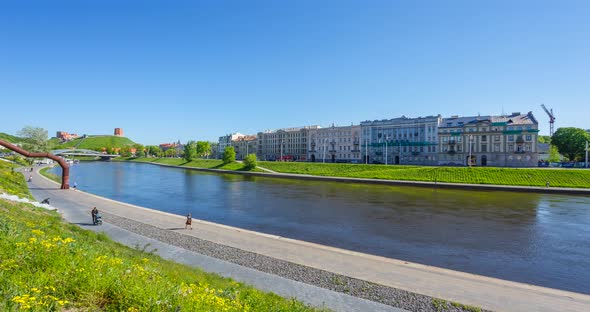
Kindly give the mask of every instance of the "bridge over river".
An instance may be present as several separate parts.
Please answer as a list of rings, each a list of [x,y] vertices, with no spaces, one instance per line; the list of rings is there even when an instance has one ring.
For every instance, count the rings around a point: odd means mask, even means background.
[[[57,156],[67,157],[68,156],[75,156],[94,157],[98,157],[102,160],[109,160],[113,158],[117,157],[120,155],[101,153],[96,151],[84,149],[62,149],[60,150],[53,150],[52,153]]]

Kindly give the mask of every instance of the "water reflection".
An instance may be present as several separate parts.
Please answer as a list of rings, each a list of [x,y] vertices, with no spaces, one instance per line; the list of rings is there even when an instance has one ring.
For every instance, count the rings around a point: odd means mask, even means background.
[[[389,257],[501,278],[581,292],[590,293],[590,276],[587,269],[590,265],[590,198],[581,197],[505,192],[490,192],[339,183],[214,174],[142,164],[97,162],[81,164],[72,169],[72,176],[93,176],[92,181],[80,178],[79,187],[102,196],[182,215],[190,211],[194,217],[263,232]]]

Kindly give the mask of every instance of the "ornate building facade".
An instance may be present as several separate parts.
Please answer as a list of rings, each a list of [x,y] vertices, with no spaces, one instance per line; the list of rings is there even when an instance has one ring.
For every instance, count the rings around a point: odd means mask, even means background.
[[[277,160],[288,161],[307,161],[307,154],[309,131],[314,129],[318,129],[320,126],[304,126],[306,127],[287,128],[276,130],[261,132],[258,133],[257,150],[257,158],[260,160],[266,160],[273,161]]]
[[[439,165],[491,166],[502,167],[532,167],[538,165],[537,139],[538,135],[538,122],[530,111],[526,114],[514,113],[508,116],[485,116],[463,117],[455,116],[443,119],[438,131],[439,143]]]

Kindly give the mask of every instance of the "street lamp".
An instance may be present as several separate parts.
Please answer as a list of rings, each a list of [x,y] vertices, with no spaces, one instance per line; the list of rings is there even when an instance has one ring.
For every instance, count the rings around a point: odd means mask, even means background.
[[[387,165],[388,164],[387,145],[388,136],[386,134],[385,139],[385,165]]]
[[[468,138],[469,136],[469,153],[468,162],[468,166],[471,167],[472,161],[471,162],[472,156],[472,147],[473,135],[469,135]]]
[[[585,157],[585,167],[588,168],[588,159],[589,143],[590,142],[586,141],[586,147],[585,152],[586,150]]]

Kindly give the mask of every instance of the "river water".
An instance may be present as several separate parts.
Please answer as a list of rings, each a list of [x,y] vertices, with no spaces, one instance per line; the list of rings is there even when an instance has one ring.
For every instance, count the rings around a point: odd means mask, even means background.
[[[181,215],[191,212],[195,218],[281,236],[377,255],[493,277],[590,294],[590,197],[492,191],[470,191],[296,180],[207,173],[138,163],[116,162],[89,162],[72,166],[70,182],[77,183],[79,189],[116,200]],[[60,167],[56,167],[53,172],[61,175]]]

